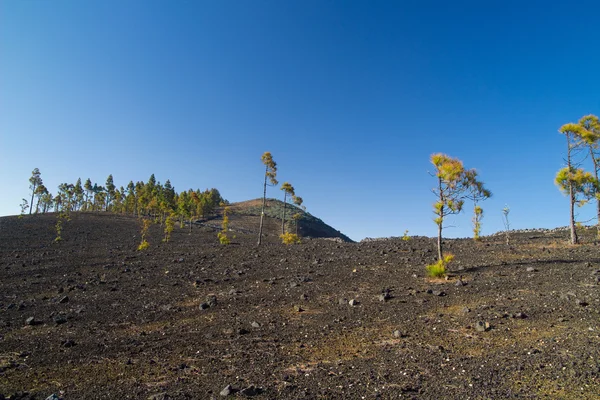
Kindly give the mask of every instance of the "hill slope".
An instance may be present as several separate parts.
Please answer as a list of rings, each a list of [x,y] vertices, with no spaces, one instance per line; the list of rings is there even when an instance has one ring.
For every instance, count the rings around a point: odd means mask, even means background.
[[[318,218],[296,206],[288,203],[286,206],[286,229],[292,233],[296,233],[296,226],[292,216],[297,213],[301,216],[298,222],[297,232],[300,237],[325,238],[338,238],[345,242],[352,242],[351,239],[339,231],[328,225]],[[258,234],[262,204],[262,199],[254,199],[230,204],[230,229],[246,233],[254,233]],[[263,231],[266,235],[277,236],[281,233],[281,220],[283,213],[283,202],[276,199],[267,199]],[[217,228],[220,223],[220,217],[219,219],[207,222],[208,225]]]

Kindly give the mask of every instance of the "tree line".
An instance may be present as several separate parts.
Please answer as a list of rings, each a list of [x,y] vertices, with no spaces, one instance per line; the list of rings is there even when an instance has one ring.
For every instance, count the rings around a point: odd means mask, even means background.
[[[121,186],[117,188],[114,183],[112,174],[107,177],[104,187],[93,182],[88,178],[85,183],[79,178],[75,184],[69,183],[60,183],[56,195],[51,194],[43,182],[39,168],[35,168],[29,180],[31,193],[30,200],[24,199],[21,204],[22,215],[28,210],[30,214],[35,213],[83,211],[94,212],[106,211],[137,216],[148,216],[159,219],[161,223],[169,216],[176,216],[182,225],[184,221],[191,221],[196,218],[206,218],[215,214],[217,208],[222,204],[227,204],[218,190],[214,188],[201,191],[200,189],[177,192],[168,179],[164,184],[157,182],[153,173],[147,182],[139,181],[135,183],[131,180],[126,187]]]

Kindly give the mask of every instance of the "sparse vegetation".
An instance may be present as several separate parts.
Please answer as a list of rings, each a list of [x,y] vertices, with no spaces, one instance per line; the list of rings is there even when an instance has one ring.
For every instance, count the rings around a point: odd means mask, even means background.
[[[408,233],[410,232],[408,231],[410,230],[406,229],[403,234],[402,239],[403,241],[407,241],[411,240],[411,238]]]
[[[141,251],[145,250],[149,247],[149,243],[146,239],[147,234],[152,223],[153,222],[149,219],[144,219],[146,218],[142,219],[141,232],[141,237],[142,239],[140,245],[138,246],[138,250]]]
[[[269,180],[271,186],[274,186],[278,184],[276,177],[277,173],[277,165],[275,161],[274,161],[270,152],[265,152],[260,159],[265,166],[265,170],[263,190],[263,196],[262,209],[260,217],[260,222],[258,238],[258,245],[261,244],[265,210],[267,185],[268,185],[267,180]]]
[[[223,203],[222,206],[224,206],[223,213],[222,225],[222,229],[217,235],[219,240],[221,244],[226,245],[230,244],[230,240],[227,234],[227,233],[229,229],[229,216],[228,218],[229,207],[226,206],[225,207]]]
[[[508,205],[504,205],[506,206],[502,209],[503,219],[503,223],[505,230],[504,229],[506,244],[507,246],[510,245],[510,222],[509,217],[510,209]]]
[[[444,277],[447,271],[447,267],[454,259],[454,254],[447,254],[441,259],[439,259],[433,264],[428,265],[426,268],[429,276],[433,278],[437,278]]]
[[[282,238],[282,243],[288,245],[293,244],[297,244],[301,243],[300,239],[297,234],[293,234],[288,232],[285,233],[280,235],[281,240]]]

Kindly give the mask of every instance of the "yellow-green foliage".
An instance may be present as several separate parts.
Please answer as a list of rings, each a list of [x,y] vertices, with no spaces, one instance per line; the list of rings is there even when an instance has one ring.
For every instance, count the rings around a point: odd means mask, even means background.
[[[163,240],[165,242],[169,242],[172,233],[174,229],[175,224],[175,220],[176,214],[172,213],[171,213],[166,217],[165,222],[165,226],[164,230],[165,236]]]
[[[226,234],[222,232],[219,232],[217,236],[221,244],[226,245],[230,244],[230,240]]]
[[[282,240],[282,244],[283,243],[287,245],[292,244],[298,244],[301,242],[300,239],[297,234],[294,234],[287,232],[279,236]]]
[[[142,240],[139,246],[138,245],[138,250],[141,251],[146,249],[150,246],[146,239],[146,236],[148,232],[150,226],[152,222],[150,219],[143,219],[142,223],[141,232]]]
[[[477,204],[474,208],[473,226],[474,238],[476,241],[480,240],[481,224],[481,220],[483,216],[483,209],[479,206]]]
[[[406,230],[405,231],[403,235],[402,240],[407,241],[411,240],[411,238],[408,234],[408,229]]]
[[[230,208],[229,207],[225,207],[223,211],[223,214],[222,229],[217,235],[219,240],[221,244],[226,245],[230,244],[230,240],[227,235],[228,229],[229,219],[227,214]]]
[[[443,258],[439,260],[435,263],[427,266],[426,269],[429,276],[435,278],[444,277],[446,274],[448,264],[452,262],[454,258],[454,254],[446,254]]]
[[[71,220],[70,215],[68,209],[65,209],[58,214],[57,221],[55,227],[57,235],[55,239],[54,238],[54,242],[59,243],[62,239],[62,235],[63,225],[65,221],[69,221]]]

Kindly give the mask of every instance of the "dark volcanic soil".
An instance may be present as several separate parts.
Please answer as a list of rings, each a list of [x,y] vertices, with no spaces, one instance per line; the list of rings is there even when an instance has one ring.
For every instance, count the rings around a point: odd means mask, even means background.
[[[0,218],[0,397],[44,399],[53,393],[65,399],[196,399],[227,398],[220,393],[229,384],[234,398],[278,399],[431,399],[546,398],[597,399],[600,392],[600,248],[587,238],[587,245],[567,246],[565,233],[529,233],[516,235],[509,249],[501,236],[484,239],[480,244],[469,240],[447,240],[447,250],[457,255],[450,280],[428,281],[423,267],[436,258],[432,239],[391,240],[352,244],[316,239],[288,247],[274,242],[274,234],[258,249],[254,237],[238,233],[231,246],[219,246],[215,232],[206,228],[189,231],[177,227],[170,243],[161,243],[161,227],[152,225],[148,251],[135,251],[140,240],[138,219],[120,216],[75,214],[64,228],[64,241],[53,244],[55,215]],[[390,298],[382,301],[379,296],[388,289]],[[465,285],[457,285],[460,275]]]

